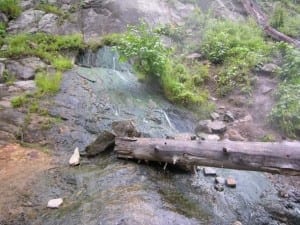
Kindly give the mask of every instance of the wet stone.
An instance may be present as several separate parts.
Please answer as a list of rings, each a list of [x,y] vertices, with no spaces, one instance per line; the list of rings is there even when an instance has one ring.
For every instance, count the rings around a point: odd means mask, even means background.
[[[239,221],[234,221],[236,222],[232,223],[232,225],[244,225]]]
[[[227,111],[224,116],[224,121],[228,122],[232,122],[236,119],[235,118],[232,112],[228,111]]]
[[[101,132],[97,139],[86,148],[85,151],[87,156],[95,156],[100,153],[104,151],[111,146],[114,145],[115,139],[115,135],[108,131],[105,131]]]
[[[224,191],[224,185],[219,183],[214,185],[215,190],[216,190],[220,192]]]
[[[208,167],[206,167],[206,169],[205,167],[203,171],[205,176],[216,176],[216,170],[212,168]]]
[[[218,133],[224,133],[226,130],[226,126],[224,122],[220,121],[213,121],[208,124],[208,128],[214,133],[220,134]]]
[[[220,177],[219,176],[215,178],[216,185],[217,184],[225,184],[225,178],[221,177]]]
[[[217,120],[221,117],[220,116],[218,113],[214,112],[210,114],[211,119],[214,121],[215,120]]]
[[[230,177],[226,179],[226,184],[228,187],[235,188],[237,184],[236,180],[234,178]]]

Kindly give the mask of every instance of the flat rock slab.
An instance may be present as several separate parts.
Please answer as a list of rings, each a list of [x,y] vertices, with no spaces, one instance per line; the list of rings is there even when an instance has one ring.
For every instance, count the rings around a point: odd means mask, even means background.
[[[226,178],[220,177],[219,176],[215,178],[215,182],[218,184],[225,184],[226,180],[224,179]]]
[[[48,201],[47,207],[49,208],[56,209],[60,207],[63,202],[63,199],[62,198],[58,198],[56,199],[52,199]]]
[[[203,171],[205,176],[216,176],[216,170],[212,168],[208,167],[205,167]]]

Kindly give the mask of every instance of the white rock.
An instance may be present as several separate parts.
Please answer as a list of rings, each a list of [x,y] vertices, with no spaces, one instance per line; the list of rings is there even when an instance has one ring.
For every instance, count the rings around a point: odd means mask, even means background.
[[[74,151],[74,152],[69,161],[69,165],[72,166],[76,166],[80,164],[80,157],[79,148],[77,147]]]
[[[52,208],[54,209],[59,208],[59,206],[63,203],[63,199],[61,198],[57,198],[59,199],[53,199],[49,200],[47,206],[48,208]]]

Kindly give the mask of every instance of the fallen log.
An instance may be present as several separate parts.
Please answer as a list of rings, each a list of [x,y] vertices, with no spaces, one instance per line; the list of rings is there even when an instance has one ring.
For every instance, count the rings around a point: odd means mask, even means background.
[[[242,2],[243,6],[247,13],[248,14],[254,18],[258,24],[262,27],[266,34],[275,40],[280,41],[286,42],[293,45],[298,48],[300,48],[300,42],[297,40],[290,37],[270,26],[269,22],[267,17],[256,2],[252,0],[242,0]]]
[[[117,137],[115,141],[115,148],[114,150],[119,158],[145,160],[162,162],[184,166],[194,166],[199,165],[233,169],[257,171],[262,171],[279,174],[296,175],[300,175],[300,142],[278,142],[274,143],[258,142],[247,142],[219,141],[187,141],[166,139],[144,138],[125,138]]]

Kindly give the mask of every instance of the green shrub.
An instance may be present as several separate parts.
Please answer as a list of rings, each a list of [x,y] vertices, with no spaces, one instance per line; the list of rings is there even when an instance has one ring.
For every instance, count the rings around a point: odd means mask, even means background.
[[[0,3],[0,11],[4,13],[8,16],[9,19],[13,19],[19,16],[21,12],[21,8],[19,2],[19,0],[1,0]]]
[[[22,96],[18,96],[11,99],[11,103],[14,108],[18,108],[23,106],[28,103],[28,98],[24,95],[20,95]]]
[[[277,101],[270,114],[270,121],[283,131],[289,136],[294,137],[300,130],[300,51],[282,42],[279,46],[281,51],[283,55],[283,63],[282,68],[280,72],[280,77],[283,81],[278,90],[276,94]]]
[[[171,54],[171,50],[167,48],[161,43],[159,34],[157,33],[157,29],[152,29],[143,23],[138,27],[129,27],[128,31],[123,34],[119,35],[119,39],[113,36],[122,60],[132,60],[134,63],[134,67],[136,71],[144,76],[147,81],[157,81],[162,87],[167,98],[173,102],[188,106],[195,105],[202,105],[207,102],[208,93],[200,87],[204,81],[204,77],[207,76],[207,71],[199,65],[195,65],[193,69],[190,69],[179,61]],[[198,70],[195,68],[201,68]]]
[[[17,58],[25,56],[36,56],[50,63],[57,69],[62,71],[71,68],[72,64],[70,60],[62,56],[59,52],[66,50],[74,50],[79,49],[83,47],[83,40],[81,35],[69,35],[63,36],[46,34],[42,33],[38,33],[34,34],[19,34],[6,37],[4,41],[7,45],[7,50],[1,52],[0,56],[4,57]]]
[[[62,77],[62,73],[61,72],[57,72],[54,74],[50,74],[43,72],[39,72],[41,73],[36,74],[35,81],[37,86],[40,92],[41,91],[43,93],[53,94],[59,91]]]
[[[49,13],[55,14],[60,17],[64,17],[65,16],[65,12],[61,9],[54,5],[47,3],[43,3],[43,2],[39,4],[38,4],[36,8],[36,9],[44,11],[44,12]]]
[[[269,52],[270,49],[264,40],[262,32],[253,21],[243,22],[221,21],[211,20],[206,28],[202,44],[202,49],[207,58],[213,63],[222,65],[221,70],[218,76],[217,80],[219,92],[221,95],[225,95],[233,89],[237,87],[248,90],[250,70],[264,59]]]

